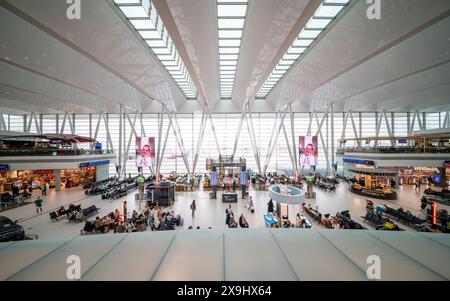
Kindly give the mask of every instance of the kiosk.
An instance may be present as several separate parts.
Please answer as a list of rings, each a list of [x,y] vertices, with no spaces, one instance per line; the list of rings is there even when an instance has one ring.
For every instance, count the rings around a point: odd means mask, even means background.
[[[157,205],[166,206],[171,206],[175,201],[175,190],[176,184],[173,182],[154,182],[150,187],[152,199],[151,198],[152,203],[156,203]]]
[[[281,221],[283,216],[289,217],[289,205],[297,205],[297,208],[300,208],[300,206],[305,200],[305,192],[297,187],[286,185],[276,184],[278,185],[272,185],[269,189],[269,196],[272,200],[276,202],[277,209],[277,213],[276,220]],[[266,224],[267,226],[267,219],[265,215]],[[307,219],[303,215],[302,218]]]

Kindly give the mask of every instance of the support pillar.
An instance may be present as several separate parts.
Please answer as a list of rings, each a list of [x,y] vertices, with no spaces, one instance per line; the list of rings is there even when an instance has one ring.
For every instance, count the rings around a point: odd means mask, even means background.
[[[55,178],[55,191],[57,192],[61,191],[61,171],[60,169],[56,169],[54,170]]]

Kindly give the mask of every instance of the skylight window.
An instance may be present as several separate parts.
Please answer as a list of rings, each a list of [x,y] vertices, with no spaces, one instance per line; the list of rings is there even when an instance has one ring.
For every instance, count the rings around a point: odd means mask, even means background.
[[[186,98],[191,99],[197,98],[197,89],[193,81],[177,51],[164,25],[151,0],[114,0],[115,3],[127,18],[130,23],[146,43],[160,61],[162,65],[171,76]]]
[[[349,2],[349,0],[324,0],[318,8],[311,19],[307,23],[291,46],[287,51],[266,80],[258,92],[255,98],[264,98],[272,91],[275,86],[302,55],[305,51],[321,34],[338,15]]]
[[[236,72],[236,68],[240,50],[241,41],[245,24],[245,20],[248,4],[248,0],[217,0],[218,31],[219,45],[219,62],[220,84],[220,95],[221,99],[228,99],[232,97],[233,90]]]

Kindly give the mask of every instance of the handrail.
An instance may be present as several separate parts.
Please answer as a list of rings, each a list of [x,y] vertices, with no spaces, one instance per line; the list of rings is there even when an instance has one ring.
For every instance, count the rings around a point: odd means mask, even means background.
[[[337,151],[341,153],[346,152],[350,152],[373,153],[450,153],[450,147],[347,147],[345,148],[338,148]]]
[[[75,149],[71,149],[67,150],[63,149],[0,149],[0,157],[3,156],[68,156],[89,155],[110,154],[114,154],[114,150],[95,150]]]

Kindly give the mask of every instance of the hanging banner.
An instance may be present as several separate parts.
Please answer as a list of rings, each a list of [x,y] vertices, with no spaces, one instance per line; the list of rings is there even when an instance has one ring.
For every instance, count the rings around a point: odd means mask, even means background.
[[[299,139],[299,150],[300,166],[307,169],[311,168],[315,168],[316,164],[317,164],[318,152],[318,141],[317,136],[300,136]]]
[[[155,164],[155,138],[153,137],[136,137],[136,166],[139,167],[147,167],[152,168]]]

